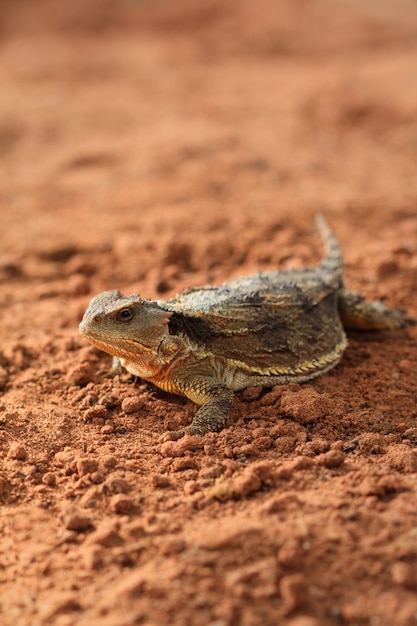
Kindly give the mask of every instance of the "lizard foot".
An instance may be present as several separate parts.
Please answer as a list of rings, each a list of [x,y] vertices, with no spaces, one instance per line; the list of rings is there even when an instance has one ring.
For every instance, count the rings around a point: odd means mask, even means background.
[[[202,435],[206,434],[207,430],[204,431],[200,428],[199,428],[191,425],[181,430],[173,431],[167,431],[162,434],[159,438],[160,442],[172,441],[176,441],[186,435]]]
[[[167,431],[161,436],[160,441],[177,440],[186,435],[203,435],[209,432],[219,432],[224,426],[231,408],[234,396],[233,391],[221,385],[215,384],[210,387],[207,391],[207,400],[199,409],[190,425],[181,430],[175,431]],[[207,385],[207,381],[203,379],[203,384]]]

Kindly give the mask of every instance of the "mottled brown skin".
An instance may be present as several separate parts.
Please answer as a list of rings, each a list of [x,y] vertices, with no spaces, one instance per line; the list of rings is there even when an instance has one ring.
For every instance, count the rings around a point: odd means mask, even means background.
[[[166,302],[143,300],[137,295],[124,296],[116,290],[101,293],[92,299],[80,325],[80,332],[94,345],[114,356],[130,373],[150,381],[166,391],[186,396],[200,406],[191,424],[180,431],[166,432],[161,439],[177,439],[187,434],[201,434],[222,429],[230,412],[235,391],[258,385],[266,387],[293,382],[304,382],[322,374],[337,365],[347,345],[344,328],[371,330],[402,328],[415,322],[398,309],[389,310],[381,301],[367,302],[360,296],[346,291],[343,286],[343,260],[339,244],[322,218],[317,220],[326,247],[326,255],[316,268],[260,273],[226,283],[221,286],[191,289]]]

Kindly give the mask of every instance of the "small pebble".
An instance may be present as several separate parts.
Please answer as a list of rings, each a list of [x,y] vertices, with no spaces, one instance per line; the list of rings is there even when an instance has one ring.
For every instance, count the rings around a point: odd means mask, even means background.
[[[99,528],[89,535],[87,540],[89,544],[95,544],[100,545],[104,547],[112,547],[119,546],[123,544],[123,540],[119,534],[117,525],[112,522],[103,522]]]
[[[150,479],[151,483],[154,488],[165,488],[170,486],[171,482],[168,476],[162,474],[158,474],[156,473],[151,475]]]
[[[107,415],[107,408],[103,405],[98,404],[85,410],[83,416],[85,421],[89,421],[104,420]]]
[[[25,447],[26,446],[24,446],[18,442],[13,442],[10,446],[7,456],[12,459],[23,461],[27,460],[27,451]]]
[[[50,486],[54,486],[56,483],[56,477],[55,473],[51,472],[47,472],[43,475],[42,480],[42,481],[45,485]]]
[[[199,491],[199,487],[197,481],[193,480],[188,480],[184,485],[184,493],[188,495],[191,495]]]
[[[132,499],[123,494],[117,494],[112,496],[110,500],[110,508],[114,513],[119,514],[128,514],[132,513],[135,507]]]
[[[292,538],[285,541],[281,547],[278,552],[278,562],[287,567],[296,569],[302,564],[303,554],[303,550],[298,539]]]
[[[131,490],[131,486],[127,480],[121,477],[116,475],[111,475],[106,478],[104,485],[105,489],[109,492],[115,494],[126,494]]]
[[[114,426],[111,424],[107,424],[101,427],[100,432],[103,435],[109,435],[113,433],[114,431]]]
[[[122,402],[121,408],[124,413],[130,414],[138,412],[143,408],[146,403],[145,399],[139,395],[134,397],[126,397]]]
[[[95,471],[91,473],[90,479],[92,483],[97,484],[101,484],[104,480],[104,476],[102,472],[98,471]]]
[[[284,415],[293,417],[298,422],[303,425],[312,423],[329,415],[332,411],[332,402],[323,394],[319,394],[311,387],[305,387],[296,391],[287,390],[282,393],[281,404],[281,410]]]
[[[80,364],[69,370],[66,376],[66,381],[70,384],[83,387],[87,385],[90,382],[94,380],[95,374],[95,368],[89,362],[85,362]]]
[[[77,512],[73,512],[67,514],[64,518],[64,525],[67,530],[71,530],[79,533],[84,532],[91,529],[93,526],[90,516]]]
[[[96,471],[98,467],[98,463],[96,459],[86,457],[84,458],[79,458],[76,462],[77,472],[79,476],[84,476],[82,475],[90,474]]]
[[[317,462],[325,467],[330,468],[336,468],[340,466],[344,463],[345,459],[345,455],[343,452],[336,450],[331,450],[327,452],[317,456]]]

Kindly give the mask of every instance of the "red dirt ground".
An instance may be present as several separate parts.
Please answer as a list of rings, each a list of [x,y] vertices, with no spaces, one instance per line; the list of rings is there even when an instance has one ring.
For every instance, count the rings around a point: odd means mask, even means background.
[[[0,300],[1,304],[0,403],[2,465],[0,475],[0,623],[5,626],[125,626],[129,625],[234,626],[417,625],[417,514],[416,329],[392,333],[350,335],[350,347],[337,369],[309,384],[239,392],[227,427],[222,433],[158,444],[159,434],[190,422],[196,406],[125,375],[113,380],[101,376],[111,358],[89,346],[78,334],[78,324],[91,296],[107,288],[164,299],[187,286],[217,282],[261,269],[315,264],[321,251],[313,216],[321,211],[344,245],[348,286],[417,314],[417,9],[412,0],[357,2],[249,0],[149,1],[106,0],[66,2],[20,0],[1,3],[0,56]]]

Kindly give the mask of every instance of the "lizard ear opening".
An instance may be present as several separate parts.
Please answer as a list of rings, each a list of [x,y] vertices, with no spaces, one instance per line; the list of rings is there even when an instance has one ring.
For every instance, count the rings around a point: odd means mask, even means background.
[[[132,323],[135,329],[140,330],[140,332],[149,337],[156,336],[160,337],[165,334],[168,325],[171,317],[174,314],[170,311],[167,311],[150,302],[143,302],[134,313],[134,319]]]

